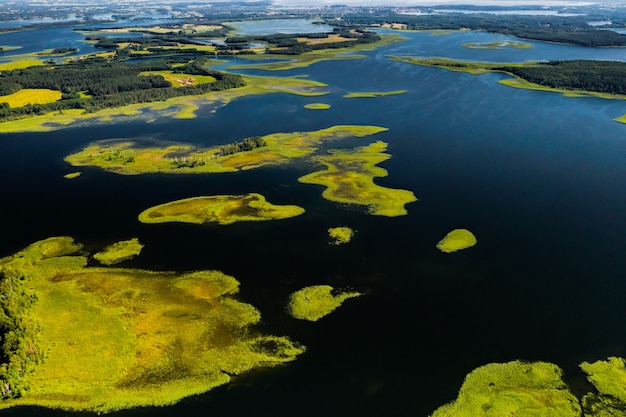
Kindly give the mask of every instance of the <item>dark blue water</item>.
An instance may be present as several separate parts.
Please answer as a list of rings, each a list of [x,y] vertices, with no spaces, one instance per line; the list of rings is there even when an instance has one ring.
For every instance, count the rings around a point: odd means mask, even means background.
[[[626,102],[588,98],[574,99],[551,93],[513,89],[497,83],[502,74],[472,75],[390,61],[387,55],[400,54],[496,61],[569,58],[620,59],[623,49],[588,49],[539,43],[529,50],[469,50],[459,45],[510,38],[479,33],[463,33],[436,37],[426,33],[408,34],[409,41],[371,52],[367,60],[326,62],[278,75],[305,74],[330,86],[328,96],[311,98],[282,94],[242,98],[212,114],[204,108],[195,120],[158,119],[152,123],[132,121],[44,133],[1,135],[0,166],[2,236],[0,254],[8,255],[34,241],[55,235],[70,235],[92,248],[136,236],[147,246],[142,254],[126,266],[171,270],[219,269],[235,276],[242,284],[241,299],[258,307],[263,315],[263,331],[288,335],[309,347],[306,354],[289,366],[245,374],[228,385],[169,407],[123,411],[114,416],[243,415],[266,416],[425,416],[454,398],[466,373],[483,364],[518,359],[551,361],[564,368],[567,381],[580,379],[578,363],[626,353],[626,308],[622,296],[624,290],[626,211],[626,127],[611,120],[626,113]],[[396,218],[371,217],[358,207],[348,207],[321,199],[322,187],[299,184],[296,178],[317,168],[305,162],[232,174],[192,176],[151,175],[126,177],[87,168],[79,178],[68,182],[61,176],[73,170],[61,158],[94,140],[143,136],[211,145],[269,133],[314,130],[338,124],[376,124],[390,129],[374,137],[348,140],[333,145],[349,148],[378,139],[388,142],[392,159],[381,164],[390,174],[376,183],[413,191],[420,200],[407,206],[409,215]],[[172,224],[144,225],[135,220],[138,213],[155,204],[191,196],[259,192],[275,204],[298,204],[306,208],[304,216],[289,220],[222,227]],[[296,321],[283,313],[287,294],[304,286],[324,283],[367,293],[316,323]],[[468,228],[478,237],[478,246],[455,254],[441,254],[434,245],[453,228]],[[327,244],[326,228],[346,224],[357,230],[355,241],[338,248]],[[366,99],[342,99],[347,92],[407,89],[404,95]],[[66,416],[70,413],[27,408],[3,411],[8,416]],[[333,105],[329,111],[308,111],[302,106],[315,101]]]

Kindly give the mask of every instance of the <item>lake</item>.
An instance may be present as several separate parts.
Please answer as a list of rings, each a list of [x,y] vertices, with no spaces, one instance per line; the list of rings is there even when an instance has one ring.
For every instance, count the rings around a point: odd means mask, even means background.
[[[235,378],[230,384],[171,406],[122,411],[111,416],[341,416],[426,416],[455,397],[466,374],[482,364],[520,359],[549,361],[563,367],[567,383],[583,384],[579,362],[626,355],[626,326],[624,237],[626,232],[626,126],[612,121],[626,112],[626,101],[565,97],[554,93],[514,89],[498,84],[503,74],[473,75],[391,61],[389,55],[442,56],[457,59],[500,62],[559,59],[624,59],[624,48],[591,49],[536,42],[531,49],[484,50],[463,48],[461,44],[520,39],[484,33],[460,32],[439,36],[421,32],[403,34],[409,40],[369,52],[364,60],[322,62],[307,68],[276,73],[254,70],[241,72],[277,76],[302,75],[329,85],[330,95],[312,98],[279,94],[241,98],[214,113],[204,107],[192,121],[160,118],[151,123],[130,121],[49,132],[0,135],[0,175],[2,187],[0,256],[9,255],[37,240],[66,234],[93,248],[137,236],[146,246],[142,255],[125,265],[158,270],[220,269],[241,281],[240,300],[256,305],[263,315],[262,331],[289,336],[307,346],[309,350],[293,363],[278,368],[257,370]],[[390,128],[377,136],[332,143],[331,147],[352,147],[383,139],[393,158],[381,164],[390,174],[376,183],[413,191],[420,201],[407,205],[408,215],[395,218],[369,216],[363,209],[323,200],[321,187],[297,183],[297,178],[320,168],[303,162],[230,174],[187,176],[150,175],[126,177],[87,167],[79,178],[68,182],[62,175],[74,171],[62,158],[94,140],[146,136],[206,145],[221,144],[268,133],[316,130],[339,124],[371,124]],[[220,226],[139,224],[136,215],[150,206],[185,197],[259,192],[274,204],[298,204],[307,210],[303,216],[288,220]],[[317,323],[294,320],[284,312],[285,301],[291,292],[316,283],[365,292]],[[465,251],[444,255],[434,245],[454,228],[467,228],[475,234],[479,244]],[[326,229],[344,224],[356,230],[355,240],[345,246],[329,246]],[[84,415],[33,408],[4,410],[6,416],[75,416]],[[404,95],[364,99],[342,99],[347,92],[400,90],[407,89]],[[315,101],[331,104],[330,111],[311,111],[302,107]],[[21,36],[41,37],[42,31],[31,31]]]

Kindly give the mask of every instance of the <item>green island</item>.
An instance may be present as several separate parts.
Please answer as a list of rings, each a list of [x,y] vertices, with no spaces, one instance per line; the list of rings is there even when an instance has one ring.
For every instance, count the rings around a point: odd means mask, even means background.
[[[583,408],[585,415],[601,417],[623,416],[626,409],[626,361],[622,358],[614,357],[610,357],[605,361],[597,361],[593,363],[584,362],[579,366],[587,375],[588,379],[598,391],[593,393],[589,393],[583,397],[582,402]]]
[[[331,108],[331,105],[324,103],[312,103],[304,105],[304,108],[314,110],[326,110]]]
[[[394,90],[396,91],[376,92],[355,92],[349,93],[343,96],[343,98],[371,98],[389,96],[406,94],[407,90]]]
[[[274,205],[266,201],[264,196],[254,193],[244,195],[225,195],[189,198],[175,201],[152,207],[142,212],[139,216],[139,220],[144,223],[160,223],[177,222],[201,224],[206,223],[214,223],[225,225],[243,221],[261,221],[285,219],[298,216],[306,212],[303,208],[293,205]]]
[[[363,295],[357,292],[341,292],[328,285],[316,285],[314,286],[306,287],[291,294],[287,306],[287,311],[292,317],[303,320],[316,321],[328,315],[341,305],[347,299]]]
[[[450,253],[469,248],[476,245],[477,241],[476,237],[467,229],[455,229],[447,234],[436,246],[439,250],[445,253]]]
[[[306,175],[298,179],[301,183],[321,185],[326,187],[322,195],[325,199],[341,203],[367,206],[369,214],[391,217],[406,215],[405,205],[418,200],[413,193],[406,190],[386,188],[373,183],[374,177],[384,177],[388,175],[386,170],[375,165],[391,158],[391,155],[383,152],[387,149],[387,143],[378,141],[369,145],[346,150],[328,150],[329,155],[319,156],[312,158],[315,162],[325,165],[327,169]]]
[[[511,48],[514,49],[528,49],[533,47],[533,45],[525,42],[507,41],[495,41],[497,42],[481,43],[466,43],[461,45],[462,47],[471,49],[490,50],[495,50]]]
[[[506,363],[492,363],[479,367],[467,375],[458,394],[457,399],[438,408],[430,417],[489,417],[494,416],[573,417],[581,417],[581,410],[578,400],[570,391],[562,380],[562,370],[554,364],[543,362],[524,363],[518,360]]]
[[[63,177],[66,179],[74,179],[78,177],[83,174],[80,172],[74,172],[66,174]]]
[[[12,256],[0,259],[1,325],[3,331],[2,358],[0,368],[0,409],[17,406],[32,405],[76,411],[107,412],[133,407],[167,405],[227,383],[233,377],[255,368],[273,366],[294,360],[305,349],[286,338],[262,334],[259,329],[260,313],[252,306],[235,299],[239,284],[234,278],[217,271],[199,271],[186,273],[86,266],[88,259],[71,237],[55,237],[37,242]]]
[[[445,58],[424,58],[391,56],[391,60],[419,65],[435,67],[455,71],[478,75],[490,72],[499,72],[513,76],[513,79],[500,80],[499,83],[510,87],[563,93],[566,97],[595,97],[611,99],[626,99],[626,80],[622,75],[626,69],[626,63],[622,62],[585,60],[538,62],[528,62],[520,64],[462,61]]]
[[[354,230],[348,227],[342,226],[340,227],[329,228],[328,231],[329,236],[331,239],[331,244],[335,245],[339,245],[349,243],[352,239],[354,235]]]
[[[269,134],[252,141],[264,144],[251,149],[230,153],[233,147],[237,148],[246,141],[207,148],[197,148],[190,144],[174,142],[164,142],[145,140],[105,140],[92,143],[82,150],[65,158],[66,162],[74,166],[94,166],[123,175],[134,175],[150,173],[183,174],[194,174],[232,172],[251,169],[267,165],[272,165],[285,163],[292,159],[304,157],[316,151],[318,146],[325,142],[350,137],[363,137],[386,131],[386,128],[375,126],[341,125],[310,132],[278,133]]]
[[[140,254],[144,246],[144,245],[139,242],[138,238],[131,238],[133,239],[117,242],[106,247],[101,251],[93,255],[93,258],[105,265],[113,265],[131,259]]]

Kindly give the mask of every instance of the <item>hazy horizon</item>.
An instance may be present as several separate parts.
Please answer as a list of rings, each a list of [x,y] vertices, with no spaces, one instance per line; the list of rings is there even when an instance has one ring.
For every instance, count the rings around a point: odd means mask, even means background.
[[[323,0],[319,1],[305,0],[274,0],[272,3],[279,6],[303,6],[324,5],[341,4],[357,6],[391,6],[408,7],[413,6],[417,7],[422,6],[453,5],[499,6],[535,6],[539,7],[556,6],[585,6],[604,3],[614,4],[618,3],[626,6],[626,2],[608,2],[560,0],[377,0],[344,0],[340,1],[334,0]]]

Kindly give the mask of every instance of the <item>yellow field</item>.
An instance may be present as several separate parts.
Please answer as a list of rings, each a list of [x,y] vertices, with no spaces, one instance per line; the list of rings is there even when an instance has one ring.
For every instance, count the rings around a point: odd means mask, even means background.
[[[310,45],[314,45],[330,43],[343,42],[353,42],[357,40],[353,38],[345,38],[338,34],[332,34],[325,38],[308,38],[304,37],[296,38],[298,42],[305,43]]]
[[[10,95],[0,96],[0,103],[7,102],[12,108],[21,107],[30,104],[45,104],[54,102],[60,100],[62,96],[61,92],[56,90],[42,89],[23,89]]]
[[[17,69],[21,69],[40,65],[44,65],[44,61],[36,59],[19,59],[14,61],[5,63],[0,63],[0,71],[4,71]]]
[[[164,77],[166,81],[170,82],[171,86],[177,88],[186,86],[190,86],[214,82],[216,79],[211,76],[194,75],[186,74],[180,74],[172,73],[172,71],[150,71],[148,72],[143,72],[139,74],[144,76],[151,75],[160,75]]]

